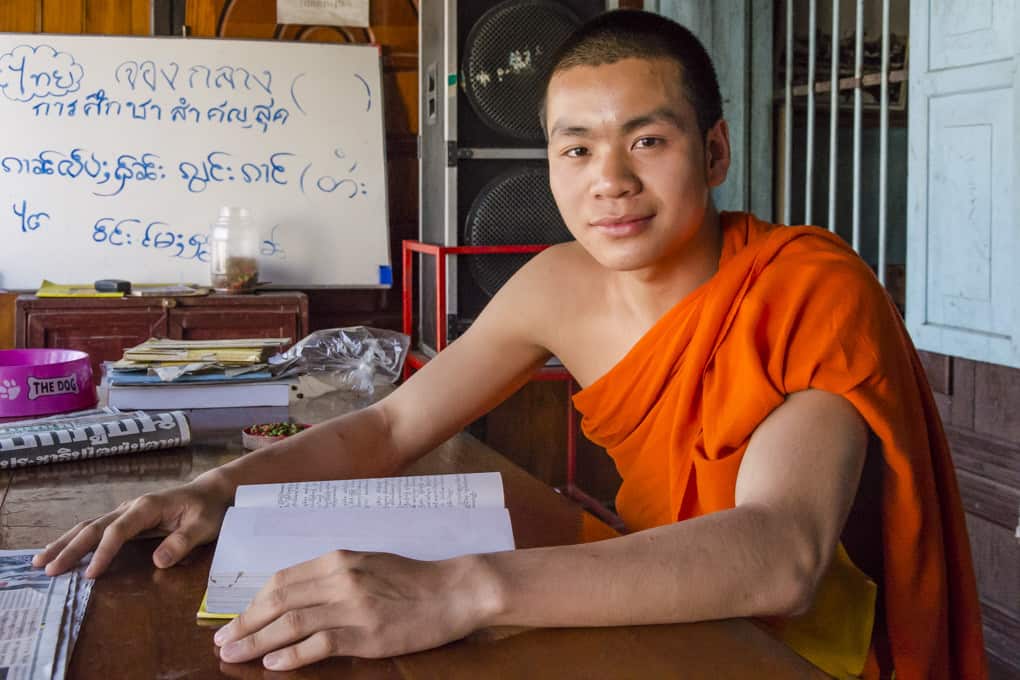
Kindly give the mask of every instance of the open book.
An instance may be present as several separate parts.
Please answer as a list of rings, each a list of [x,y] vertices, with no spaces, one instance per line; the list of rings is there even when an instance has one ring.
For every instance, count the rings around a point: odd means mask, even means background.
[[[278,571],[338,549],[393,553],[418,560],[441,560],[462,555],[515,549],[509,514],[505,508],[501,476],[494,472],[239,486],[235,494],[235,505],[227,511],[216,547],[200,618],[231,618],[243,611],[269,578]]]

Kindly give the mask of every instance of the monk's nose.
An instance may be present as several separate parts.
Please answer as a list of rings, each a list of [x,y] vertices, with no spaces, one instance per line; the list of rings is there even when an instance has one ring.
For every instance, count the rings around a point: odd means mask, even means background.
[[[619,151],[609,151],[603,155],[596,167],[596,174],[592,188],[593,194],[598,198],[617,198],[631,195],[639,191],[640,183],[631,165],[629,157],[626,153]]]

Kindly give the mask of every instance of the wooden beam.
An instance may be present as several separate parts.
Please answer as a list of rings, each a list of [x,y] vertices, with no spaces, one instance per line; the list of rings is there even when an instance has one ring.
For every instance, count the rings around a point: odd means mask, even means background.
[[[861,79],[861,87],[867,87],[877,86],[881,84],[881,73],[869,73],[863,75]],[[838,91],[851,91],[855,88],[857,79],[853,77],[839,78],[838,85]],[[905,82],[907,78],[906,69],[889,71],[889,83]],[[831,89],[830,80],[816,80],[815,87],[815,93],[828,93]],[[809,92],[809,85],[805,83],[794,87],[793,92],[794,97],[805,97]],[[782,100],[785,93],[781,89],[773,92],[773,100]]]
[[[39,11],[36,0],[6,0],[0,3],[0,32],[33,32],[38,30],[37,22]]]

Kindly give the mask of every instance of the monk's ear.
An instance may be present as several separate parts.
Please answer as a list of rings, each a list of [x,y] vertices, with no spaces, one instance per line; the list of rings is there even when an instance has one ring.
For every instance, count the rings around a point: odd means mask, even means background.
[[[726,178],[730,164],[731,158],[728,125],[724,119],[720,119],[706,132],[705,143],[706,177],[709,187],[715,187],[721,185]]]

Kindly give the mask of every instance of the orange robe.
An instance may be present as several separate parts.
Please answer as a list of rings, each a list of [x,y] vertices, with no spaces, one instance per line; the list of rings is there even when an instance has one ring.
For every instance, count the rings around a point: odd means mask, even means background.
[[[986,672],[977,594],[961,502],[945,436],[926,378],[897,310],[864,262],[837,237],[816,227],[776,227],[743,213],[722,213],[723,249],[718,273],[666,313],[607,374],[574,396],[586,436],[609,451],[623,479],[615,507],[630,530],[640,530],[734,507],[735,480],[749,440],[758,425],[791,393],[814,388],[842,395],[856,407],[881,445],[881,536],[882,575],[870,574],[878,583],[878,627],[885,639],[874,638],[863,676],[878,677],[878,655],[894,666],[896,680],[983,678]]]

